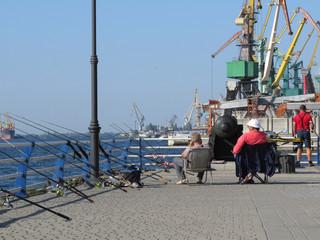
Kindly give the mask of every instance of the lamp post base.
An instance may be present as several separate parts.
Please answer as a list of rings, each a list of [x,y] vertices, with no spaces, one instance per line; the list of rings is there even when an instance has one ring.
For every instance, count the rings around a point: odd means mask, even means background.
[[[98,178],[92,176],[92,177],[89,178],[85,183],[88,187],[92,188],[96,187],[99,182],[100,182]]]

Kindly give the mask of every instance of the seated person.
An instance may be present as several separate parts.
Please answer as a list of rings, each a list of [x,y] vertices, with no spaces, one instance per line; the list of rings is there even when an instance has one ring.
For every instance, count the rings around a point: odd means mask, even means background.
[[[261,126],[260,122],[256,119],[251,119],[247,124],[249,132],[245,133],[238,139],[236,144],[233,149],[233,153],[234,155],[238,155],[241,151],[243,148],[245,144],[252,145],[260,144],[269,142],[268,141],[268,140],[265,133],[264,132],[260,132],[259,130]],[[253,178],[252,172],[248,166],[248,173],[245,177],[243,181],[243,183],[248,182],[248,183],[253,182],[252,178]]]
[[[187,182],[186,177],[183,171],[183,168],[184,160],[181,158],[187,159],[189,156],[190,150],[194,148],[210,147],[208,146],[210,145],[202,145],[202,140],[199,132],[192,132],[191,135],[191,140],[188,146],[182,154],[181,155],[182,157],[183,158],[177,157],[173,159],[175,170],[176,168],[176,173],[179,181],[175,184],[186,184]],[[202,179],[204,174],[204,172],[200,172],[197,174],[196,181],[199,185],[200,184],[202,183]],[[213,157],[213,152],[212,154],[212,159]]]

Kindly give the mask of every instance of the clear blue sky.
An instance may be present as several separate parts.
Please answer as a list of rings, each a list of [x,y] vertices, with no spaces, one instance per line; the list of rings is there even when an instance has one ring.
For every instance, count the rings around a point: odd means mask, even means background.
[[[243,1],[181,0],[97,0],[97,39],[99,102],[99,121],[101,132],[114,131],[109,125],[114,122],[123,126],[122,121],[134,127],[135,118],[130,116],[132,103],[135,102],[146,118],[146,124],[150,123],[164,125],[175,113],[178,117],[178,125],[183,126],[183,117],[193,101],[195,88],[197,87],[201,103],[207,103],[209,98],[219,99],[221,93],[225,96],[226,62],[238,58],[239,50],[235,42],[218,55],[213,61],[213,96],[211,96],[211,54],[219,48],[235,33],[241,30],[234,22],[240,11]],[[2,84],[0,112],[9,111],[26,117],[35,121],[44,120],[53,122],[86,133],[91,119],[91,67],[90,63],[91,49],[91,0],[11,0],[0,2],[1,55],[0,60],[0,76]],[[319,20],[320,2],[315,0],[305,1],[291,0],[287,2],[290,17],[294,9],[300,6],[309,12],[315,20]],[[307,67],[316,39],[315,33],[301,58]],[[267,1],[262,0],[263,10],[257,17],[258,23],[256,28],[259,35],[268,9]],[[311,24],[306,24],[295,50],[300,50],[307,36],[312,29]],[[286,32],[279,45],[281,51],[286,52],[293,37],[287,37]],[[292,27],[295,34],[303,15],[299,13]],[[269,37],[274,14],[273,10],[265,36]],[[281,9],[279,27],[281,31],[285,24]],[[320,66],[314,66],[313,73],[317,72]],[[315,60],[320,63],[318,52]],[[16,123],[21,129],[23,124]]]

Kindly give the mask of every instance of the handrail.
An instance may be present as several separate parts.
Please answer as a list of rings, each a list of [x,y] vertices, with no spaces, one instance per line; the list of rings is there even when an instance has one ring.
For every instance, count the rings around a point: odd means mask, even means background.
[[[41,162],[41,165],[45,165],[45,168],[36,167],[37,172],[26,168],[25,175],[21,172],[16,172],[16,168],[10,169],[18,162],[24,162],[25,158],[24,154],[21,154],[13,159],[7,157],[7,158],[0,159],[0,167],[8,169],[8,174],[4,175],[0,175],[0,180],[6,182],[11,191],[18,192],[18,193],[34,188],[48,184],[48,181],[43,181],[43,176],[39,178],[39,182],[27,180],[23,181],[30,183],[30,185],[18,187],[13,187],[12,182],[19,178],[28,178],[28,176],[35,176],[40,173],[56,173],[58,171],[62,172],[63,180],[70,178],[70,176],[63,176],[63,172],[66,170],[73,178],[84,177],[88,177],[88,174],[84,168],[88,168],[90,163],[82,162],[77,159],[72,160],[74,153],[69,147],[65,154],[52,152],[47,155],[37,155],[36,149],[40,149],[43,153],[41,146],[57,146],[52,148],[56,152],[60,144],[61,147],[68,144],[68,141],[54,141],[44,143],[36,142],[32,151],[32,154],[29,158],[28,164],[35,166]],[[103,172],[111,168],[116,171],[124,169],[133,164],[135,165],[139,165],[143,168],[149,168],[158,164],[165,160],[158,160],[161,158],[172,158],[181,155],[181,149],[186,147],[184,146],[158,146],[154,147],[150,146],[142,146],[141,142],[135,141],[132,139],[114,139],[110,140],[105,140],[101,142],[105,149],[106,153],[111,155],[107,158],[101,156],[99,163]],[[21,143],[16,143],[12,141],[12,146],[9,144],[0,144],[0,148],[12,149],[17,153],[17,148],[22,149],[25,147],[30,147],[33,145],[25,142]],[[157,141],[168,141],[168,139],[150,138],[146,140]],[[85,144],[90,142],[88,141],[71,141],[69,143],[83,143]],[[58,159],[64,161],[65,158],[69,160],[64,164],[58,164]],[[155,150],[163,152],[159,159],[155,159],[155,155],[160,155]],[[73,164],[69,164],[70,158],[73,162]],[[57,174],[54,177],[50,176],[52,178],[57,178]],[[11,167],[6,168],[6,164]],[[23,163],[19,163],[19,164],[23,166]],[[1,151],[7,151],[5,149]],[[84,148],[85,150],[89,148]]]

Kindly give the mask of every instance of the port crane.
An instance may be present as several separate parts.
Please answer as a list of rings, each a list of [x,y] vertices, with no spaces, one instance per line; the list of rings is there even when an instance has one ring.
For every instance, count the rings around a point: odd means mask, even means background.
[[[145,118],[144,116],[136,105],[137,104],[133,103],[131,111],[131,115],[132,117],[134,111],[136,117],[139,128],[139,131],[142,131],[142,127],[144,126],[144,122]]]
[[[271,86],[274,88],[278,88],[279,87],[279,83],[289,62],[289,60],[292,54],[294,48],[296,44],[304,25],[305,24],[307,20],[311,23],[318,33],[320,33],[320,29],[312,18],[309,14],[309,13],[304,10],[300,7],[299,6],[298,11],[302,13],[304,17],[303,18],[300,24],[300,26],[294,37],[294,38],[286,54],[278,71],[275,79]]]
[[[179,118],[174,114],[170,120],[167,124],[168,124],[168,130],[173,130],[175,123],[175,121]]]
[[[269,41],[266,58],[265,64],[263,78],[262,76],[261,82],[269,82],[269,76],[271,68],[274,49],[275,44],[277,43],[276,41],[276,37],[278,21],[279,16],[280,6],[282,6],[285,16],[287,24],[289,35],[292,35],[292,33],[287,10],[286,2],[283,0],[279,0],[277,5],[273,24]]]
[[[196,114],[195,118],[196,126],[199,127],[200,127],[200,119],[202,115],[201,111],[202,105],[199,100],[198,96],[198,92],[196,88],[195,90],[195,98],[188,111],[184,116],[184,124],[186,125],[190,122],[192,115],[194,111],[195,108],[196,110]]]
[[[302,76],[303,74],[304,90],[304,94],[313,93],[317,92],[316,91],[316,90],[313,83],[311,75],[311,69],[313,65],[317,65],[314,62],[315,53],[316,53],[318,46],[320,38],[320,34],[318,34],[318,36],[313,52],[310,60],[307,69],[302,68],[301,70]],[[318,26],[320,24],[319,21],[317,22]]]

